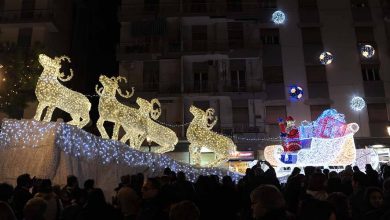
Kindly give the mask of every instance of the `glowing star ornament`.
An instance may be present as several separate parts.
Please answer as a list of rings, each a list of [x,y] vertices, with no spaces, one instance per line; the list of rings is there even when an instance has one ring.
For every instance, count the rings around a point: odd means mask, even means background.
[[[375,55],[375,49],[370,45],[363,45],[360,49],[361,55],[364,57],[368,59],[371,58]]]
[[[43,68],[42,73],[39,78],[36,86],[35,93],[38,101],[38,105],[34,119],[40,121],[43,110],[47,107],[46,114],[43,120],[47,122],[51,120],[52,115],[55,108],[58,108],[70,114],[73,120],[67,123],[82,128],[90,122],[89,112],[92,106],[87,97],[62,85],[60,81],[67,82],[73,77],[73,71],[70,69],[70,75],[66,76],[60,70],[62,66],[61,62],[65,60],[70,62],[70,58],[65,56],[57,57],[53,59],[43,54],[40,54],[38,59]]]
[[[272,21],[276,24],[283,24],[285,22],[286,18],[286,17],[285,13],[279,10],[275,11],[272,15]]]
[[[361,97],[356,96],[352,98],[350,102],[350,106],[352,110],[356,111],[360,111],[364,109],[366,105],[366,104],[365,100]]]
[[[320,62],[322,63],[320,64],[326,65],[331,64],[333,60],[333,55],[329,52],[323,52],[319,57]]]
[[[201,148],[204,147],[214,152],[216,156],[215,160],[206,165],[209,167],[215,167],[228,160],[230,154],[236,151],[236,146],[230,138],[224,136],[211,131],[213,127],[217,122],[217,117],[214,116],[214,109],[210,108],[204,111],[194,106],[190,106],[190,111],[194,117],[189,126],[186,133],[187,138],[190,143],[189,150],[192,163],[198,166],[200,165],[201,153]]]
[[[296,101],[300,100],[303,96],[303,89],[300,87],[296,85],[292,85],[291,87],[290,85],[289,92],[290,98],[292,101]]]

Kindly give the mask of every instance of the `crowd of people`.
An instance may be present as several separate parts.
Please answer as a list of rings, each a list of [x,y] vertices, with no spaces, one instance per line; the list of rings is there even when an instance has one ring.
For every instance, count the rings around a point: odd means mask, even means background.
[[[31,178],[29,174],[19,175],[16,187],[6,183],[0,183],[0,220],[23,219],[29,220],[42,219],[48,220],[93,219],[156,220],[206,220],[210,219],[237,220],[257,219],[271,220],[343,220],[390,219],[390,166],[383,165],[378,173],[369,164],[364,171],[360,171],[358,167],[347,166],[344,170],[338,173],[334,171],[312,167],[305,167],[303,171],[298,168],[294,168],[286,183],[281,184],[272,166],[264,161],[247,170],[245,176],[236,183],[227,175],[221,179],[217,176],[199,176],[195,183],[186,180],[185,173],[181,172],[176,173],[166,167],[162,176],[158,177],[148,178],[141,174],[122,176],[119,185],[113,189],[111,198],[107,198],[101,189],[95,186],[94,180],[89,179],[84,182],[84,186],[80,187],[76,176],[68,176],[66,186],[62,187],[52,184],[51,180]],[[269,169],[262,169],[262,163],[266,164]]]

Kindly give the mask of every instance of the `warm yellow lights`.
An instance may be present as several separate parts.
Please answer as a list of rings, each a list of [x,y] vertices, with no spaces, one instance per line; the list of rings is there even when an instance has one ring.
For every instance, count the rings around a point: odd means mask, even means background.
[[[210,108],[206,110],[206,112],[194,106],[190,106],[190,111],[194,117],[189,126],[187,130],[187,138],[190,143],[189,149],[191,161],[193,164],[199,166],[201,158],[201,148],[205,147],[215,152],[216,157],[214,161],[210,162],[207,166],[211,167],[215,167],[228,160],[230,154],[236,150],[236,146],[230,138],[224,136],[211,131],[212,127],[217,123],[217,117],[214,116],[214,109]],[[211,123],[208,121],[212,121]]]
[[[101,75],[99,80],[103,87],[101,88],[96,87],[96,91],[100,97],[98,110],[100,116],[97,122],[97,126],[103,138],[109,138],[109,137],[103,125],[104,121],[109,121],[115,123],[112,139],[117,140],[120,126],[125,130],[125,134],[120,141],[124,143],[128,141],[130,142],[130,146],[136,149],[140,149],[142,143],[146,139],[150,142],[155,142],[161,147],[156,150],[157,153],[163,153],[174,150],[174,146],[178,143],[178,139],[174,131],[155,122],[161,114],[161,103],[156,99],[152,99],[150,102],[141,98],[137,98],[137,104],[139,105],[139,109],[129,107],[119,102],[116,98],[116,93],[125,98],[130,98],[134,93],[134,87],[130,94],[127,90],[125,96],[121,91],[118,84],[121,80],[128,81],[123,77],[111,78]]]
[[[41,120],[42,111],[47,107],[46,115],[44,117],[43,121],[50,121],[55,108],[58,108],[70,114],[73,120],[67,123],[82,128],[90,122],[89,112],[92,106],[87,97],[80,93],[74,91],[62,85],[59,81],[69,81],[73,76],[73,71],[70,69],[70,75],[66,77],[64,73],[60,71],[62,61],[66,60],[70,63],[70,58],[65,56],[57,57],[53,59],[43,54],[39,54],[39,61],[43,68],[42,73],[38,80],[35,92],[38,101],[38,105],[34,119],[38,121]]]

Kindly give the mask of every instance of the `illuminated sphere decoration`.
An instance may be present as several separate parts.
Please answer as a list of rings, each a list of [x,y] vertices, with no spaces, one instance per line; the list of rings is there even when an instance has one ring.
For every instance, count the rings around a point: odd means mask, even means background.
[[[333,55],[329,52],[323,52],[319,57],[320,62],[324,65],[327,65],[332,63],[333,59]]]
[[[363,98],[356,96],[351,99],[350,104],[351,109],[353,109],[355,111],[361,111],[366,105],[365,100]]]
[[[285,13],[279,10],[275,11],[272,15],[272,21],[276,24],[283,24],[285,22],[286,18],[286,17]]]
[[[296,85],[292,85],[291,87],[290,85],[289,92],[290,98],[295,101],[300,100],[303,96],[303,89],[300,87]]]
[[[370,58],[372,58],[375,54],[375,49],[370,45],[363,45],[360,50],[362,56],[369,59]]]

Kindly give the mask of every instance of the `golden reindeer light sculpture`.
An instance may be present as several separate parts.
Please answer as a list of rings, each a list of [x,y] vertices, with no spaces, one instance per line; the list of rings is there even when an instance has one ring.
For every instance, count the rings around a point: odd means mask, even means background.
[[[125,82],[127,82],[126,78],[122,77],[114,77],[108,78],[107,76],[101,75],[99,78],[99,82],[104,86],[100,88],[96,85],[95,89],[98,95],[100,96],[98,108],[99,114],[99,118],[96,124],[98,129],[100,133],[103,138],[110,139],[103,125],[105,121],[109,121],[115,123],[113,131],[112,139],[117,140],[120,126],[122,126],[126,133],[124,137],[120,140],[125,143],[126,141],[130,139],[130,146],[132,147],[139,148],[140,144],[136,141],[136,137],[143,140],[146,136],[146,126],[144,122],[144,118],[140,115],[138,109],[127,106],[119,102],[116,97],[116,93],[125,98],[129,98],[133,96],[134,92],[134,88],[132,88],[132,92],[130,94],[127,90],[125,95],[123,94],[119,87],[119,83],[122,79]]]
[[[230,138],[224,136],[219,134],[212,131],[211,130],[218,120],[216,116],[214,116],[214,109],[210,108],[206,110],[206,112],[194,106],[190,106],[190,111],[194,117],[189,126],[187,130],[187,138],[190,143],[189,150],[191,159],[194,165],[200,166],[201,154],[201,148],[205,147],[212,151],[214,151],[215,155],[215,160],[206,165],[209,167],[215,167],[228,160],[230,153],[236,151],[236,146]]]
[[[61,62],[65,60],[70,62],[70,58],[66,56],[56,57],[53,59],[43,54],[39,54],[39,63],[43,66],[43,70],[38,80],[35,92],[38,101],[38,105],[34,119],[40,121],[43,110],[47,107],[46,115],[44,117],[43,121],[50,121],[54,110],[58,108],[70,114],[73,120],[67,123],[82,128],[90,122],[89,112],[92,106],[87,97],[80,93],[72,90],[62,85],[59,81],[66,82],[73,78],[73,72],[71,68],[70,75],[66,77],[64,73],[60,71],[61,66]]]
[[[160,147],[154,152],[159,153],[165,153],[171,151],[173,151],[175,146],[178,142],[178,138],[174,131],[154,121],[158,119],[161,114],[161,105],[158,99],[152,99],[150,102],[144,99],[138,97],[136,102],[139,106],[138,110],[140,115],[145,118],[144,122],[146,125],[147,130],[147,134],[146,138],[148,138],[150,142],[156,142]],[[157,106],[157,108],[153,107]],[[143,139],[141,142],[142,143]]]

